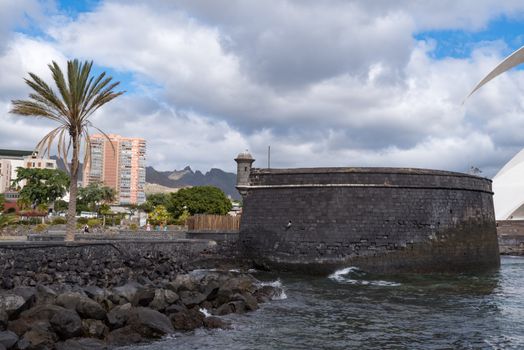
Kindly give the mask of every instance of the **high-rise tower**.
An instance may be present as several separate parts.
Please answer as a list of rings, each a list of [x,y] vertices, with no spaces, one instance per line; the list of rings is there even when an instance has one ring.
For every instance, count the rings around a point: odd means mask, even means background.
[[[117,199],[120,204],[140,204],[145,202],[144,186],[145,184],[145,170],[146,140],[139,138],[131,138],[123,137],[119,135],[109,134],[109,140],[103,135],[98,134],[90,136],[91,146],[91,164],[84,167],[83,181],[83,185],[86,186],[90,183],[97,182],[116,190],[117,194]]]

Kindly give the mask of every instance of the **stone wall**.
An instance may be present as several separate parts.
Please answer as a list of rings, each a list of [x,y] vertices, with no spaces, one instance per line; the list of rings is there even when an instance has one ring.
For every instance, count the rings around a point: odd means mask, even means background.
[[[524,255],[524,220],[505,220],[501,221],[497,221],[497,228],[500,252],[501,254],[506,255]]]
[[[130,280],[145,278],[153,281],[172,278],[179,272],[184,270],[185,264],[208,253],[212,254],[217,248],[216,242],[205,240],[193,240],[158,241],[136,240],[105,242],[38,242],[0,243],[0,289],[9,289],[20,285],[53,284],[96,285],[100,287],[109,287],[122,284]]]
[[[244,197],[243,214],[240,232],[240,239],[247,255],[269,265],[326,272],[342,266],[357,266],[366,270],[378,272],[417,271],[461,271],[465,269],[481,269],[497,267],[500,263],[490,180],[458,173],[411,169],[361,168],[318,168],[314,169],[252,169],[251,182]]]

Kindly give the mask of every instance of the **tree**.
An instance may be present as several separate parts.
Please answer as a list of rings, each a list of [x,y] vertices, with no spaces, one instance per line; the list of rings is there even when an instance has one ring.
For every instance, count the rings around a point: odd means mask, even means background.
[[[81,187],[78,191],[78,199],[79,207],[87,206],[91,212],[97,211],[100,204],[105,204],[110,203],[114,201],[116,196],[116,192],[114,189],[107,186],[103,186],[98,183],[91,183],[85,187]]]
[[[19,197],[34,208],[44,205],[47,206],[59,198],[64,196],[69,185],[69,177],[64,171],[57,169],[19,168],[17,170],[17,178],[13,180],[13,186],[20,187],[21,183],[25,181],[25,184],[19,192]]]
[[[68,204],[66,201],[59,199],[54,202],[54,210],[57,212],[63,212],[67,210],[68,208]]]
[[[5,197],[3,194],[0,194],[0,212],[3,212],[4,211]]]
[[[54,61],[49,66],[58,93],[34,73],[29,73],[29,78],[24,79],[26,83],[32,90],[27,100],[13,100],[11,112],[18,115],[48,119],[60,125],[50,132],[37,144],[36,148],[49,154],[54,141],[57,141],[58,156],[63,160],[67,167],[70,175],[70,201],[67,216],[67,225],[66,240],[70,241],[74,240],[74,232],[76,228],[76,202],[80,152],[84,140],[85,149],[84,166],[90,164],[90,152],[89,127],[92,127],[106,135],[102,131],[92,125],[89,119],[93,113],[105,104],[124,93],[123,91],[117,92],[112,90],[118,86],[119,82],[112,82],[112,77],[106,77],[105,71],[96,77],[91,76],[92,61],[82,63],[75,59],[67,62],[67,77],[65,77],[59,65]],[[67,161],[71,151],[71,162]]]
[[[170,217],[169,213],[163,205],[157,205],[152,212],[148,214],[148,218],[150,223],[154,225],[165,225]]]
[[[223,191],[218,188],[211,186],[196,186],[196,187],[180,189],[177,193],[171,193],[171,200],[168,209],[172,214],[174,218],[178,218],[186,209],[191,215],[198,214],[212,214],[225,215],[232,209],[231,201],[226,196]]]
[[[148,213],[152,212],[155,208],[155,207],[159,205],[163,205],[166,208],[170,206],[170,204],[171,198],[169,194],[165,193],[154,193],[156,194],[151,194],[147,196],[146,201],[139,206],[139,209],[143,210],[144,212]]]

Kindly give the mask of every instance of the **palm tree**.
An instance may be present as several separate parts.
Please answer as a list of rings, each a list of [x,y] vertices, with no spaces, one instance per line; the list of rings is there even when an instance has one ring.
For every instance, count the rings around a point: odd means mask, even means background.
[[[59,93],[57,93],[39,77],[35,74],[29,72],[29,78],[24,79],[26,83],[32,90],[28,100],[12,100],[13,107],[10,112],[18,115],[36,117],[47,119],[57,122],[59,126],[52,130],[37,144],[36,149],[49,155],[53,144],[56,139],[58,155],[64,162],[70,175],[70,201],[67,214],[67,224],[66,241],[73,241],[76,224],[76,210],[77,186],[80,154],[83,140],[85,145],[84,154],[84,166],[90,163],[90,144],[88,128],[93,127],[109,139],[105,133],[92,125],[89,119],[92,114],[102,106],[125,92],[124,91],[116,92],[112,90],[118,86],[120,82],[111,82],[112,78],[106,76],[105,72],[95,77],[90,75],[93,62],[86,61],[82,63],[75,59],[67,62],[67,77],[65,77],[58,64],[54,61],[48,65],[52,73],[52,77]],[[71,152],[71,160],[70,165],[67,160]]]

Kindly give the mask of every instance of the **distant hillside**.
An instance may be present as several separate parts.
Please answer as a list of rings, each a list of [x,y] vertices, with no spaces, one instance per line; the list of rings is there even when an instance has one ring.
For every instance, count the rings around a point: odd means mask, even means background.
[[[146,192],[156,191],[161,192],[170,192],[169,188],[173,189],[191,186],[201,186],[208,185],[215,186],[221,189],[226,195],[230,195],[234,199],[241,199],[239,194],[235,187],[236,181],[236,174],[225,172],[219,169],[214,168],[204,174],[199,171],[195,172],[188,166],[182,170],[166,171],[158,171],[151,167],[146,167],[146,183],[151,184],[156,184],[163,187],[148,186]],[[54,155],[50,158],[56,160],[58,169],[66,170],[63,161]],[[79,177],[80,182],[82,179],[82,164],[80,164]]]
[[[189,166],[182,170],[166,171],[158,171],[151,167],[146,167],[146,182],[173,188],[178,188],[186,186],[201,186],[208,185],[215,186],[221,189],[225,194],[230,196],[235,199],[240,199],[240,196],[235,187],[236,179],[236,175],[233,173],[228,173],[218,169],[214,168],[204,174],[199,171],[194,172]]]

